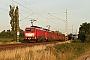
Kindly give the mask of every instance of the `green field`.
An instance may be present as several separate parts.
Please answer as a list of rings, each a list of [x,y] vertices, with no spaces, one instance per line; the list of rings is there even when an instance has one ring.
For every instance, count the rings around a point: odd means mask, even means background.
[[[5,43],[9,42],[13,42],[14,41],[13,38],[0,38],[0,42]],[[23,42],[24,38],[20,38],[20,40],[18,41]]]

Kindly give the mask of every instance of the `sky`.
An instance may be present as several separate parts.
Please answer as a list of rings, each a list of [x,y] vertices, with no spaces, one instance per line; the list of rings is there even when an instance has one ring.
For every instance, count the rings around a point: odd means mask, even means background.
[[[10,20],[11,19],[9,15],[10,8],[9,5],[11,5],[18,6],[19,8],[19,17],[20,23],[19,21],[20,25],[19,23],[20,28],[24,30],[26,26],[27,27],[31,26],[30,20],[34,19],[38,21],[33,22],[35,23],[33,24],[39,26],[46,28],[48,28],[45,26],[50,25],[50,27],[51,25],[50,30],[56,31],[57,30],[63,33],[65,33],[65,28],[66,12],[65,14],[67,8],[67,12],[68,28],[68,33],[72,33],[72,25],[73,27],[73,33],[75,33],[77,29],[79,32],[79,28],[82,23],[86,22],[90,23],[90,0],[1,0],[0,3],[0,32],[4,30],[6,30],[11,29]],[[65,21],[62,21],[63,19]],[[61,18],[62,20],[60,20]]]

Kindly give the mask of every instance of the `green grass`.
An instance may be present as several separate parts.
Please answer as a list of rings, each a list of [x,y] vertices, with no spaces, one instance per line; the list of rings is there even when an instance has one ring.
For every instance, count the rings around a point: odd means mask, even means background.
[[[5,43],[9,42],[13,42],[13,38],[0,38],[0,42]],[[24,42],[24,38],[20,38],[19,40],[20,42]]]
[[[82,43],[82,41],[78,39],[70,41],[73,43]]]
[[[14,39],[10,38],[0,38],[0,42],[4,43],[9,42],[10,42]]]

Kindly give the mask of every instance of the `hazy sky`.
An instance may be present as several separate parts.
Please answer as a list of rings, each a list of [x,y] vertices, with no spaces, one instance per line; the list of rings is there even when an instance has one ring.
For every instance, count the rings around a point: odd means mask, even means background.
[[[63,33],[65,32],[65,22],[61,20],[59,20],[58,18],[65,20],[66,19],[66,16],[64,12],[66,12],[66,9],[68,10],[68,15],[67,16],[68,16],[68,31],[70,33],[72,32],[72,25],[73,25],[73,31],[76,32],[76,29],[78,29],[81,24],[85,22],[90,22],[90,0],[2,0],[0,1],[0,31],[4,30],[11,29],[10,20],[11,19],[9,15],[9,5],[12,5],[12,2],[15,6],[19,6],[19,13],[21,13],[19,14],[19,20],[22,20],[20,21],[20,28],[24,30],[24,28],[30,26],[31,24],[30,24],[30,21],[32,19],[38,20],[36,22],[34,22],[34,25],[42,26],[42,27],[47,28],[46,26],[48,25],[51,25],[51,30],[58,30],[61,31]],[[51,15],[47,14],[50,13]],[[55,17],[58,17],[58,18],[55,18]],[[29,17],[27,17],[28,15]],[[53,16],[55,16],[54,18]],[[27,18],[25,18],[26,16]],[[53,16],[50,16],[53,15]],[[30,15],[30,16],[29,16]],[[53,18],[53,19],[52,19]]]

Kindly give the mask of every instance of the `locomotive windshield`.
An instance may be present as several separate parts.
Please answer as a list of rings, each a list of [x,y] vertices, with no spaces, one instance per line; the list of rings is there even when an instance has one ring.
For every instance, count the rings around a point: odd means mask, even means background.
[[[26,32],[34,32],[34,29],[33,28],[30,28],[26,29]]]

